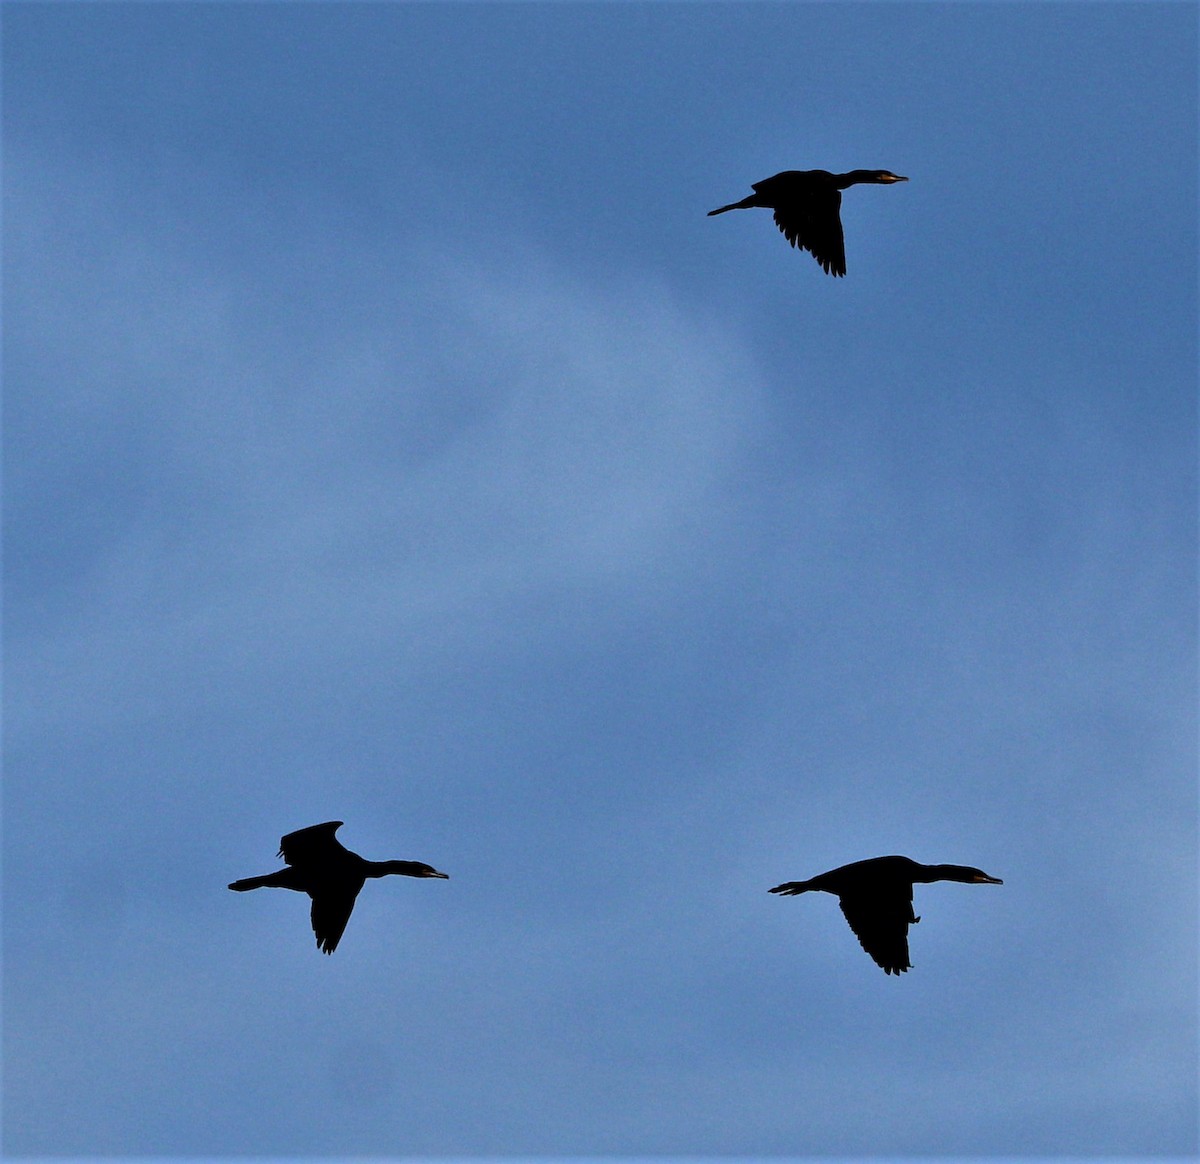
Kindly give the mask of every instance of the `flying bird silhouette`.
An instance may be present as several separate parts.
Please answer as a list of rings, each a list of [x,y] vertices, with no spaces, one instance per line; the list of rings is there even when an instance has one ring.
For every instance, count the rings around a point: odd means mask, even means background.
[[[753,194],[740,201],[723,206],[709,212],[708,217],[732,210],[758,207],[773,209],[776,224],[792,246],[809,251],[827,274],[844,277],[846,270],[843,230],[840,219],[841,191],[855,184],[890,184],[909,180],[885,170],[855,170],[841,175],[822,170],[784,171],[752,185]]]
[[[449,879],[447,875],[422,862],[396,860],[370,861],[346,849],[334,835],[344,822],[330,821],[295,831],[281,838],[279,854],[289,866],[272,874],[238,880],[228,885],[229,890],[242,892],[263,887],[280,887],[306,893],[312,898],[311,921],[318,947],[329,955],[335,950],[350,918],[357,896],[367,879],[395,874],[413,877]]]
[[[887,974],[899,974],[911,968],[908,945],[908,926],[921,920],[913,911],[913,884],[941,881],[953,881],[971,884],[1004,884],[977,868],[946,864],[925,866],[904,856],[884,856],[848,864],[805,881],[783,883],[769,890],[773,894],[795,895],[810,891],[824,891],[837,895],[842,912],[862,947]]]

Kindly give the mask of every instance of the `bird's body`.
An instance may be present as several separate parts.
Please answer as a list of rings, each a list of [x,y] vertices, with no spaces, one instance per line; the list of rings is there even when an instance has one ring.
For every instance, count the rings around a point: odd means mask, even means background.
[[[335,950],[351,915],[357,896],[367,879],[394,874],[423,878],[447,879],[448,875],[418,861],[370,861],[344,848],[334,835],[343,822],[331,821],[305,828],[286,835],[281,839],[279,854],[289,866],[272,874],[238,880],[227,887],[240,892],[265,887],[278,887],[306,893],[312,900],[311,919],[318,946],[329,955]]]
[[[795,895],[810,891],[825,891],[838,896],[842,912],[863,948],[887,974],[899,974],[911,968],[907,938],[909,925],[921,920],[913,912],[913,884],[941,881],[954,881],[972,884],[1003,884],[1001,880],[989,876],[977,868],[954,865],[924,865],[902,856],[884,856],[852,863],[819,875],[806,881],[783,883],[768,892],[784,895]]]
[[[743,200],[723,206],[709,212],[709,217],[732,210],[758,207],[772,209],[776,224],[792,246],[809,251],[827,273],[834,276],[844,276],[846,271],[843,230],[840,218],[841,191],[854,184],[889,184],[909,180],[886,171],[855,170],[841,175],[822,170],[805,171],[785,171],[751,185],[754,193]]]

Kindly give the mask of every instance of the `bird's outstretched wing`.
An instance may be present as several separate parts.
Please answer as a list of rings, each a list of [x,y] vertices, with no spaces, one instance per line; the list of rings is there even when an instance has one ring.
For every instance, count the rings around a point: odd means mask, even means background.
[[[839,897],[840,908],[862,947],[887,974],[899,974],[911,968],[907,937],[909,925],[915,920],[912,910],[911,896],[900,894],[880,895],[877,890],[868,894],[844,894]]]
[[[313,894],[311,912],[311,923],[319,948],[328,955],[334,952],[346,927],[353,910],[357,894],[344,894]]]
[[[809,251],[828,274],[835,276],[844,276],[846,269],[843,232],[839,214],[841,199],[841,192],[835,189],[827,191],[815,191],[802,201],[781,201],[774,210],[774,221],[792,246]]]
[[[279,854],[289,866],[323,860],[335,853],[346,853],[345,849],[335,837],[336,830],[342,826],[342,821],[329,821],[292,832],[282,837]]]

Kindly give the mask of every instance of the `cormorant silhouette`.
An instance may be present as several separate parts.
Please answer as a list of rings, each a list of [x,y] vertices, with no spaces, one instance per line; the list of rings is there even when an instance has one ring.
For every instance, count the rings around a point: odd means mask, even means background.
[[[805,881],[783,883],[768,891],[775,894],[794,895],[814,890],[830,892],[838,896],[841,909],[862,947],[887,974],[899,974],[911,968],[908,946],[908,926],[919,922],[912,905],[914,883],[954,881],[972,884],[1004,884],[977,868],[946,864],[925,866],[904,856],[884,856],[848,864]]]
[[[809,251],[827,274],[844,277],[846,270],[843,231],[840,219],[841,191],[855,184],[890,184],[909,180],[885,170],[855,170],[841,175],[822,170],[785,171],[753,184],[754,193],[743,200],[723,206],[709,212],[708,217],[732,210],[757,207],[773,209],[776,224],[792,246]]]
[[[357,896],[367,879],[395,874],[413,877],[449,879],[447,875],[420,861],[370,861],[346,849],[334,835],[344,822],[331,821],[298,830],[281,838],[279,854],[289,867],[272,874],[238,880],[228,885],[229,890],[241,892],[264,887],[279,887],[307,893],[312,898],[311,921],[318,947],[329,955],[335,950],[350,918]]]

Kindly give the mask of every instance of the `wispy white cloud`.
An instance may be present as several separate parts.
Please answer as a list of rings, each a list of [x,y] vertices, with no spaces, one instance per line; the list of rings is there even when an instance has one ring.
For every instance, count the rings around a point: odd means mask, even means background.
[[[217,273],[187,242],[189,222],[158,205],[149,225],[127,203],[120,185],[84,171],[69,177],[18,156],[10,263],[17,292],[34,307],[19,314],[12,340],[29,375],[10,384],[23,420],[11,470],[20,529],[47,531],[94,486],[106,507],[92,545],[67,548],[45,568],[75,577],[68,603],[45,621],[24,607],[10,623],[10,665],[20,677],[9,730],[66,719],[177,697],[195,669],[324,652],[344,654],[432,623],[459,628],[455,651],[489,650],[482,627],[502,637],[514,611],[559,588],[581,589],[598,597],[664,595],[694,572],[696,552],[730,516],[712,497],[747,452],[759,424],[753,371],[733,344],[647,279],[593,291],[528,248],[526,263],[501,268],[425,239],[394,272],[355,250],[367,241],[351,233],[342,248],[297,234],[293,251]],[[336,274],[325,298],[319,273],[299,304],[263,304],[264,328],[249,322],[256,288],[285,282],[298,256],[316,246]]]

